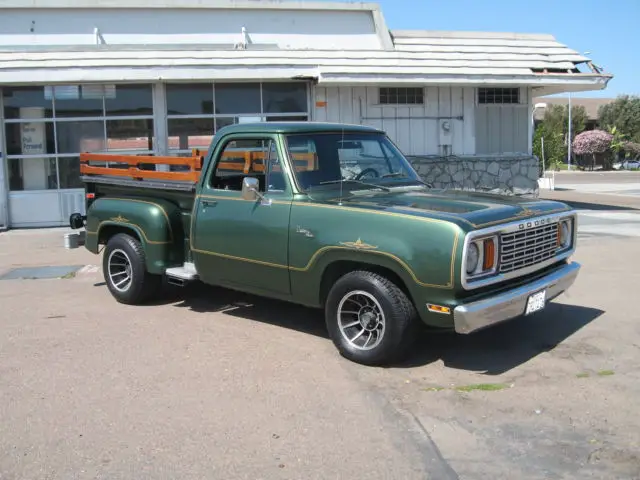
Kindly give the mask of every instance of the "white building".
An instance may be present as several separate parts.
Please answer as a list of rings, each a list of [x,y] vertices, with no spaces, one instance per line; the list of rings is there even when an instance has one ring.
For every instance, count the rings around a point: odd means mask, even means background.
[[[588,59],[546,35],[389,30],[377,4],[232,0],[0,0],[0,226],[20,227],[66,225],[69,213],[83,210],[83,189],[78,177],[78,155],[82,150],[155,154],[188,153],[191,147],[206,147],[216,129],[228,123],[256,119],[297,119],[370,124],[383,127],[406,154],[458,156],[531,152],[532,97],[561,92],[603,89],[611,77],[591,66]]]

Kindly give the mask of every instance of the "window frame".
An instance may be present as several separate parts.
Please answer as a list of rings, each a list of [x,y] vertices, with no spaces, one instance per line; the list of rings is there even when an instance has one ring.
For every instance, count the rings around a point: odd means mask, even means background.
[[[60,188],[60,164],[59,159],[66,158],[79,158],[80,152],[61,152],[58,140],[58,126],[64,123],[83,122],[101,122],[105,149],[94,151],[96,153],[142,155],[155,155],[155,149],[140,149],[112,150],[108,148],[109,140],[107,123],[111,121],[126,120],[140,120],[151,121],[152,143],[157,142],[155,127],[154,103],[151,106],[152,110],[151,114],[139,115],[109,115],[106,108],[107,95],[102,96],[102,116],[60,116],[56,114],[56,100],[63,102],[64,100],[56,98],[56,87],[72,87],[77,86],[81,98],[85,86],[100,87],[105,91],[113,86],[116,95],[119,86],[126,87],[132,85],[128,83],[107,83],[93,84],[78,82],[59,85],[46,85],[24,86],[28,88],[36,88],[41,89],[44,98],[50,94],[51,110],[51,117],[45,116],[41,118],[4,118],[4,110],[6,106],[2,100],[0,104],[3,110],[1,116],[2,120],[0,127],[4,129],[2,137],[5,138],[5,144],[1,147],[6,148],[6,131],[7,125],[14,124],[39,123],[52,124],[52,139],[54,146],[54,153],[30,154],[5,154],[6,160],[19,159],[20,175],[23,176],[22,162],[31,159],[54,159],[56,167],[55,181],[56,187],[44,190],[13,190],[9,187],[9,192],[27,192],[75,190],[84,187],[70,188]],[[151,96],[153,100],[153,84],[144,82],[132,84],[138,86],[148,88],[151,92]],[[10,182],[10,178],[7,178],[7,186]],[[21,86],[9,87],[19,89]]]
[[[287,159],[281,147],[279,139],[279,135],[270,133],[232,133],[219,140],[219,144],[209,156],[209,163],[210,167],[206,173],[203,184],[209,191],[219,193],[224,192],[227,194],[232,193],[241,194],[241,189],[231,189],[217,188],[214,184],[222,156],[231,142],[244,140],[265,142],[264,152],[267,158],[270,158],[271,145],[273,145],[278,156],[284,182],[284,190],[268,190],[269,180],[271,173],[270,162],[263,159],[265,167],[264,173],[258,172],[251,172],[245,173],[240,170],[237,176],[243,178],[249,176],[255,176],[264,175],[264,182],[260,187],[260,193],[264,195],[289,195],[291,192],[291,182],[289,178]]]
[[[477,105],[522,105],[522,93],[520,87],[478,87],[476,90],[476,101]],[[487,97],[490,92],[491,94],[492,101],[486,101]],[[515,92],[515,101],[504,101],[512,99]],[[496,99],[500,99],[502,101],[496,101]],[[482,100],[484,96],[485,101]]]
[[[188,147],[188,149],[172,148],[170,145],[171,138],[174,137],[169,129],[169,121],[183,119],[213,119],[213,127],[212,138],[221,127],[218,124],[218,119],[232,119],[234,124],[241,123],[241,119],[245,118],[254,117],[260,118],[261,122],[268,122],[273,118],[278,119],[275,121],[285,121],[285,119],[289,119],[301,121],[301,117],[305,117],[305,121],[312,121],[312,91],[309,81],[266,81],[250,82],[259,84],[260,92],[260,110],[252,113],[216,113],[216,84],[223,85],[243,82],[219,81],[204,82],[200,81],[193,82],[166,82],[165,86],[181,84],[200,84],[209,86],[211,89],[213,102],[212,107],[213,113],[185,114],[169,114],[168,109],[168,88],[165,88],[165,110],[164,115],[166,126],[166,131],[167,151],[169,155],[191,155],[193,148],[208,149],[209,146]],[[285,83],[299,84],[303,84],[306,92],[305,110],[298,112],[290,112],[280,113],[281,112],[266,113],[264,106],[264,86],[271,84],[287,84]],[[227,126],[227,122],[222,126]]]
[[[385,86],[383,87],[378,87],[378,105],[391,107],[396,106],[424,106],[426,103],[426,90],[424,86],[420,87],[404,86]],[[394,102],[390,101],[394,95],[396,99],[402,98],[400,94],[404,91],[404,98],[407,100],[412,97],[417,101],[413,102],[402,102],[398,101]],[[387,101],[383,101],[383,97],[385,97]]]

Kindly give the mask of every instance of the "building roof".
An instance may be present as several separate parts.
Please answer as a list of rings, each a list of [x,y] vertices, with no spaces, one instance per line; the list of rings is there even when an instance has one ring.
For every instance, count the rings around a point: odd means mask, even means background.
[[[0,0],[0,9],[22,9],[26,8],[49,9],[105,9],[109,8],[142,9],[184,8],[189,9],[257,9],[263,10],[274,9],[317,10],[379,10],[378,3],[299,0]]]
[[[599,118],[598,111],[600,107],[609,103],[613,102],[616,98],[596,98],[578,97],[572,96],[571,101],[573,107],[578,106],[583,106],[585,109],[589,120],[596,120]],[[532,103],[545,103],[548,105],[568,105],[568,97],[537,97],[533,99]],[[544,117],[544,109],[537,109],[534,113],[535,120],[542,120]]]
[[[611,77],[592,65],[591,60],[546,34],[520,34],[516,33],[388,30],[378,5],[369,3],[233,0],[0,0],[0,9],[28,5],[34,8],[109,8],[118,7],[227,9],[232,8],[310,10],[356,10],[370,13],[374,30],[380,41],[366,49],[315,49],[245,43],[239,30],[237,38],[242,47],[227,44],[135,45],[92,44],[64,46],[0,47],[0,85],[40,76],[50,82],[87,81],[117,81],[125,78],[140,81],[207,79],[266,79],[309,78],[326,85],[389,84],[525,85],[535,87],[537,96],[568,91],[603,89]]]

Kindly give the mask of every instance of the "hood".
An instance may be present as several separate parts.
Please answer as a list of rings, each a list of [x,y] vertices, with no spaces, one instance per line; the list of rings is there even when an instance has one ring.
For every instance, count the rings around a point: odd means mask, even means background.
[[[360,208],[367,208],[441,219],[454,222],[466,230],[482,228],[530,217],[571,210],[566,204],[556,201],[535,199],[478,192],[468,192],[451,190],[421,189],[407,191],[345,193],[341,199],[335,197],[335,193],[322,199],[314,198],[316,202],[336,204],[340,202],[345,206]]]

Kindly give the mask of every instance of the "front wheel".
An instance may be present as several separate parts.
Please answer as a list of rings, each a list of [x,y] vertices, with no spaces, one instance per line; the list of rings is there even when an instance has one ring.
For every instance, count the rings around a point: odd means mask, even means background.
[[[150,274],[146,269],[144,249],[138,239],[124,233],[120,233],[110,238],[107,243],[103,258],[103,273],[106,284],[111,293],[118,302],[132,305],[144,303],[156,292],[161,285],[162,277],[157,275]]]
[[[353,271],[340,278],[331,289],[328,295],[325,307],[325,318],[329,334],[335,346],[344,357],[357,363],[368,365],[382,365],[398,360],[408,352],[416,333],[417,322],[417,313],[412,303],[405,293],[393,282],[381,275],[366,271]]]

